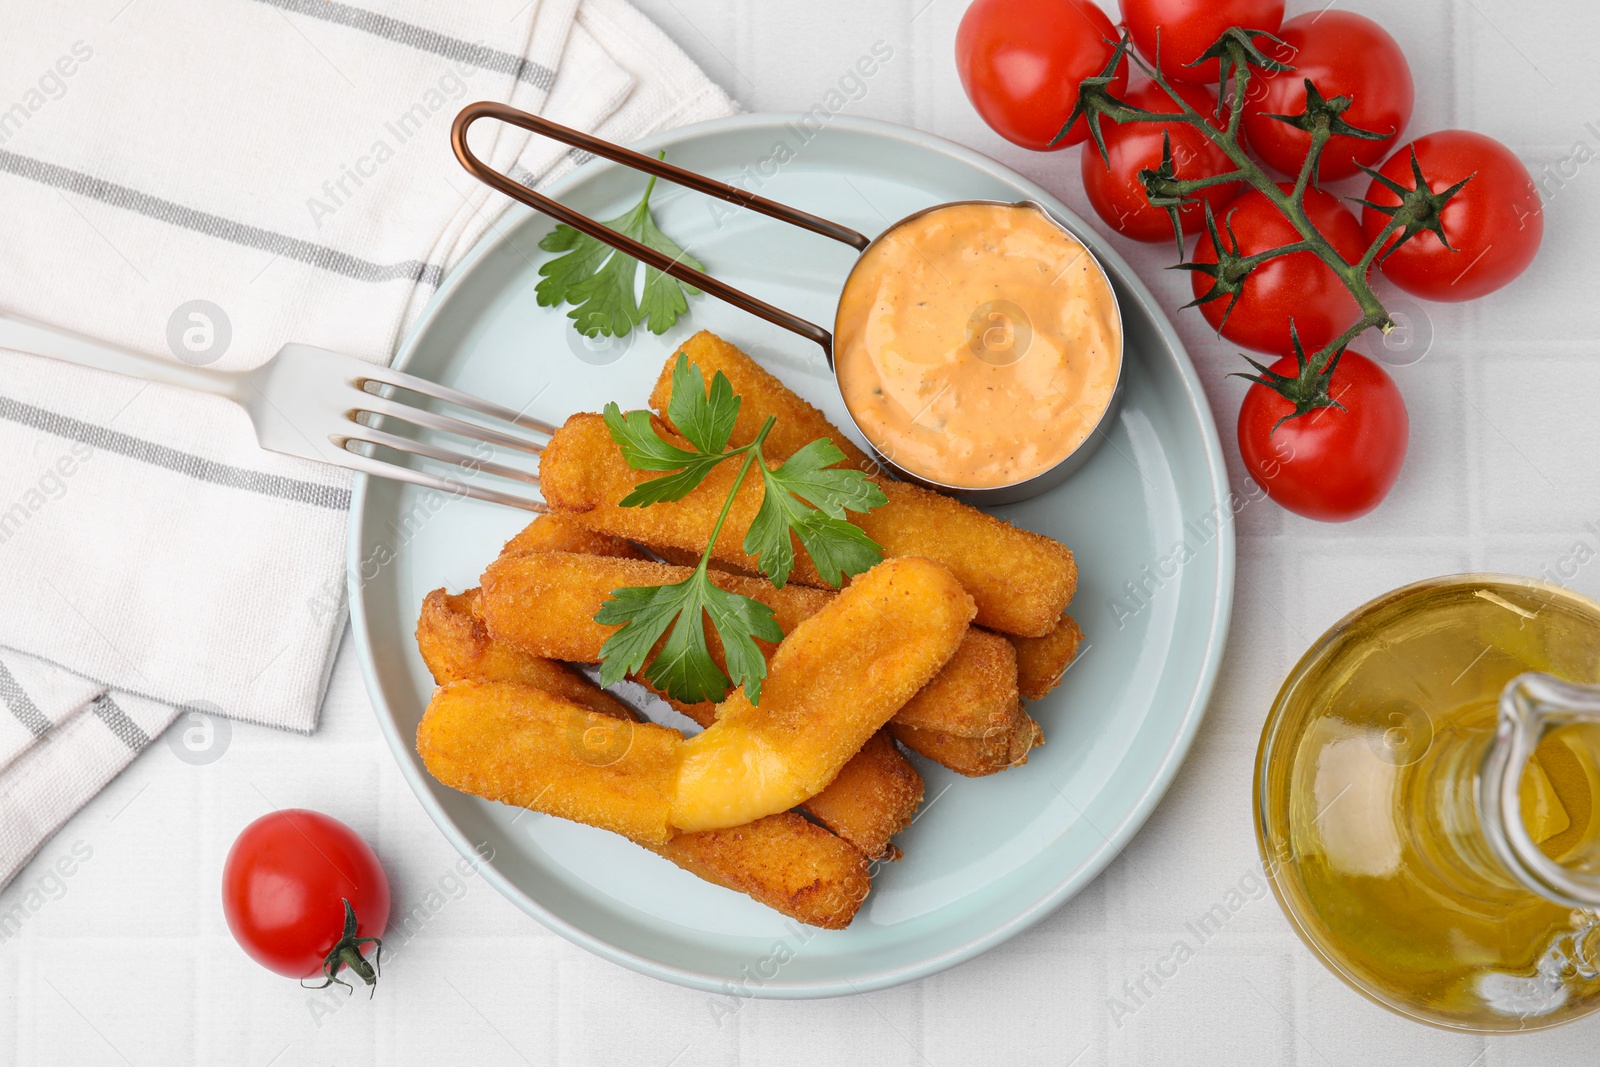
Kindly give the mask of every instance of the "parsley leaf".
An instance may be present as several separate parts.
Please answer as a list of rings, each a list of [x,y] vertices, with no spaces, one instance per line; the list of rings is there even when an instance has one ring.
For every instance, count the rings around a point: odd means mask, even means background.
[[[618,445],[629,465],[636,470],[673,471],[677,473],[640,483],[618,503],[622,506],[645,506],[662,501],[675,501],[683,498],[703,481],[708,472],[727,456],[720,453],[691,452],[677,447],[662,439],[652,425],[649,411],[631,411],[624,416],[616,402],[606,404],[603,416],[611,436]]]
[[[764,470],[765,493],[761,507],[748,530],[743,546],[745,553],[758,557],[761,570],[778,588],[786,584],[795,559],[790,530],[799,538],[823,580],[837,589],[845,576],[865,571],[883,559],[880,547],[844,517],[846,510],[864,512],[888,502],[881,489],[859,471],[830,468],[845,458],[842,452],[828,439],[818,439],[804,447],[776,470]]]
[[[715,376],[708,392],[701,367],[690,363],[682,353],[674,368],[667,415],[679,433],[703,453],[721,454],[728,445],[743,399],[734,395],[729,379],[719,371]]]
[[[700,454],[679,448],[662,439],[653,426],[650,412],[639,410],[622,413],[618,404],[611,402],[604,407],[603,417],[612,438],[622,451],[625,461],[635,470],[666,471],[679,470],[699,459]]]
[[[789,491],[832,517],[843,519],[846,510],[863,513],[887,503],[887,498],[880,487],[858,470],[836,468],[832,466],[845,460],[843,452],[827,438],[821,438],[811,442],[793,455],[774,474]]]
[[[752,704],[758,703],[763,680],[768,672],[765,657],[755,642],[756,637],[776,645],[784,636],[771,607],[752,598],[719,589],[706,578],[704,597],[705,610],[722,641],[727,670],[735,685],[743,685]]]
[[[702,370],[680,352],[674,368],[667,414],[690,448],[664,440],[647,411],[622,412],[616,403],[606,405],[604,419],[610,435],[633,470],[671,472],[640,483],[619,503],[639,507],[684,498],[722,461],[741,456],[741,467],[707,542],[715,546],[736,494],[752,466],[761,469],[763,500],[742,544],[777,587],[785,585],[794,565],[797,537],[825,581],[837,588],[847,578],[881,562],[883,550],[845,516],[847,511],[864,512],[888,502],[881,489],[861,472],[834,468],[845,456],[829,439],[812,441],[775,470],[769,470],[760,450],[775,421],[769,417],[752,442],[731,450],[727,448],[742,403],[720,370],[707,386]],[[618,588],[594,616],[600,624],[620,626],[601,647],[601,681],[605,686],[637,673],[680,702],[722,701],[730,685],[742,685],[751,703],[758,703],[767,668],[758,640],[777,643],[783,636],[771,609],[757,600],[718,588],[709,578],[709,547],[688,579],[668,586]],[[720,638],[727,670],[720,668],[711,654],[704,624],[708,618]]]
[[[615,590],[594,618],[603,625],[622,625],[601,647],[601,685],[612,685],[629,674],[640,672],[659,689],[684,702],[722,701],[730,684],[743,685],[752,702],[758,701],[767,665],[754,637],[777,643],[783,635],[770,608],[761,602],[717,588],[702,567],[677,584],[655,587],[632,587]],[[703,624],[708,614],[722,641],[729,674],[720,670],[711,656]],[[670,625],[670,632],[653,662],[644,667],[650,653]]]
[[[700,291],[652,267],[645,265],[642,302],[635,294],[638,260],[562,223],[538,242],[541,250],[563,254],[541,266],[535,293],[539,306],[574,305],[568,313],[579,333],[589,337],[624,336],[637,324],[658,335],[667,331],[687,309],[687,297]],[[656,179],[652,175],[639,204],[626,213],[603,223],[606,227],[634,239],[686,265],[703,270],[703,266],[660,229],[648,207]]]
[[[601,685],[609,686],[642,669],[656,643],[685,606],[688,582],[676,585],[655,587],[628,587],[612,591],[612,598],[604,603],[595,616],[595,621],[604,625],[621,625],[620,629],[605,641],[601,650]]]

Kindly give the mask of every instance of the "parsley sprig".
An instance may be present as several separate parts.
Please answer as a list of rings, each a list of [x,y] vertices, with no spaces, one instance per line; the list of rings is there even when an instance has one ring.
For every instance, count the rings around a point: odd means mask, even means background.
[[[777,588],[786,584],[795,564],[794,538],[798,538],[822,578],[834,587],[883,560],[882,548],[846,518],[846,511],[862,513],[888,502],[881,489],[860,471],[834,468],[845,456],[828,438],[814,440],[775,469],[769,469],[761,449],[776,420],[769,416],[752,441],[742,447],[727,448],[742,403],[726,376],[718,370],[708,388],[702,371],[681,352],[674,367],[668,418],[691,447],[687,449],[661,438],[646,410],[623,413],[615,402],[605,406],[604,421],[628,464],[636,470],[670,472],[637,485],[620,503],[635,508],[684,499],[721,463],[738,457],[740,466],[698,564],[687,580],[671,585],[616,589],[594,618],[601,624],[621,626],[601,648],[601,681],[608,686],[635,672],[675,699],[688,703],[723,700],[731,685],[742,685],[751,703],[758,703],[767,664],[756,639],[776,643],[784,637],[770,608],[759,601],[718,588],[708,576],[711,554],[749,470],[761,470],[764,498],[743,540],[743,549]],[[722,642],[727,672],[711,657],[704,625],[708,617]],[[645,665],[662,634],[667,636],[654,660]]]
[[[567,303],[574,305],[568,313],[579,333],[589,337],[625,336],[635,325],[643,325],[658,336],[673,326],[687,308],[687,295],[699,295],[699,290],[645,264],[642,300],[635,293],[638,260],[562,223],[538,242],[543,251],[565,253],[541,265],[535,293],[539,306],[552,307]],[[640,202],[626,213],[602,224],[699,271],[704,267],[659,228],[648,206],[656,180],[652,175]]]

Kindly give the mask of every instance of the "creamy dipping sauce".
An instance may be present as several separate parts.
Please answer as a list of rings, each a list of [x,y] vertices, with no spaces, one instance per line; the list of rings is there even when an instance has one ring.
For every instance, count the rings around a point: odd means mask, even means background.
[[[892,229],[868,248],[845,284],[835,326],[835,359],[843,398],[860,429],[885,458],[912,474],[952,487],[977,489],[1011,485],[1052,468],[1082,444],[1111,403],[1122,360],[1122,333],[1116,302],[1101,268],[1084,246],[1038,209],[1023,205],[957,204],[931,210]]]

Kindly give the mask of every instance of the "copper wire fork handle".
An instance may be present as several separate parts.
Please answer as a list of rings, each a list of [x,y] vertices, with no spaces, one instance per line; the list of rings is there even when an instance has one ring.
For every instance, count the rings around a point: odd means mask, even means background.
[[[832,337],[829,331],[733,287],[610,228],[515,181],[481,161],[467,145],[467,131],[480,117],[497,119],[679,185],[739,205],[862,250],[869,244],[869,238],[854,230],[613,143],[497,102],[480,101],[467,106],[457,115],[452,128],[452,146],[459,161],[472,176],[500,192],[662,272],[818,344],[832,366]]]

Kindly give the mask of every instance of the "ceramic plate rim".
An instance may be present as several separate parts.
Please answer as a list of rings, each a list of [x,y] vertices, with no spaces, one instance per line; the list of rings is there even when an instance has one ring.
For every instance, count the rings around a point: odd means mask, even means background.
[[[1087,860],[1032,903],[947,951],[910,964],[850,979],[758,986],[747,993],[761,999],[811,999],[879,990],[931,975],[982,954],[1042,920],[1095,879],[1143,826],[1171,784],[1194,740],[1216,681],[1231,619],[1235,563],[1235,535],[1232,523],[1219,523],[1215,546],[1217,574],[1203,659],[1182,719],[1155,772],[1126,813]],[[369,476],[354,474],[347,542],[347,580],[353,636],[365,686],[378,724],[405,781],[439,830],[497,891],[548,928],[604,959],[662,980],[706,992],[725,993],[729,978],[661,962],[596,936],[554,914],[483,858],[433,795],[425,775],[408,758],[413,739],[401,735],[381,688],[359,576]],[[1088,234],[1105,269],[1141,303],[1176,361],[1180,384],[1198,422],[1214,503],[1226,510],[1230,491],[1219,435],[1197,371],[1169,319],[1139,277],[1110,243],[1049,191],[993,159],[938,136],[882,120],[835,116],[828,126],[935,151],[1013,185]],[[398,370],[408,364],[428,323],[480,260],[492,253],[530,209],[515,204],[447,275],[405,336],[392,365]],[[739,114],[672,129],[633,143],[632,148],[649,152],[687,140],[746,129],[756,131],[800,120],[799,113]],[[557,199],[615,164],[593,158],[544,191]]]

